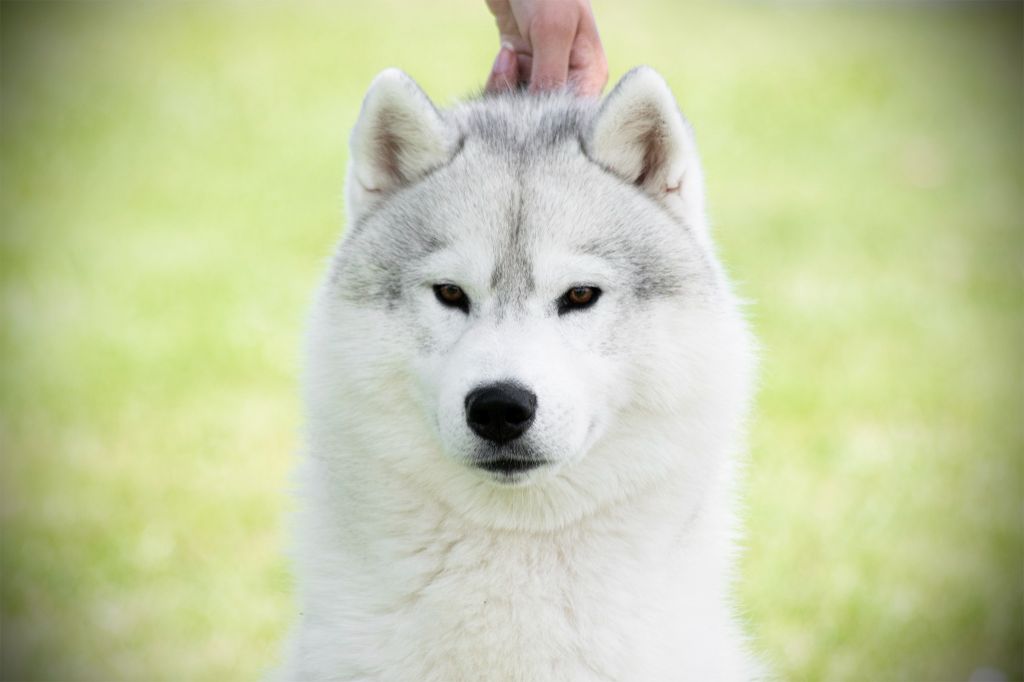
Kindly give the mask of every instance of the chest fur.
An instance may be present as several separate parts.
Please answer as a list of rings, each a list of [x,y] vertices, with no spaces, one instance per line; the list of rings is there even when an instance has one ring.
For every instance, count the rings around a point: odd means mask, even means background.
[[[355,552],[350,546],[325,559],[321,576],[314,594],[308,594],[307,642],[325,667],[354,679],[460,680],[465,679],[536,680],[663,679],[684,666],[682,642],[693,642],[717,619],[716,590],[701,576],[714,571],[688,537],[651,527],[629,532],[619,527],[598,527],[546,535],[475,530],[440,522],[414,543],[409,535],[371,541]]]

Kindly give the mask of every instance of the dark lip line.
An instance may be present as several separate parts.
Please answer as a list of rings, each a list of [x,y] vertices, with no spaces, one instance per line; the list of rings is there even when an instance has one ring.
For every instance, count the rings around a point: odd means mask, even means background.
[[[476,466],[487,471],[494,473],[505,473],[505,474],[525,472],[549,463],[547,460],[540,459],[498,458],[492,460],[477,462]]]

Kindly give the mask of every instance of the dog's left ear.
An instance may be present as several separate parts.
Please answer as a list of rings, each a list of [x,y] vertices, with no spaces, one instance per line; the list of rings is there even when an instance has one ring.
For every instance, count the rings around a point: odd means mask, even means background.
[[[605,99],[595,117],[587,140],[586,151],[592,159],[623,179],[639,188],[687,221],[704,220],[703,178],[695,143],[689,127],[679,110],[668,86],[662,77],[650,67],[637,67],[626,74]]]

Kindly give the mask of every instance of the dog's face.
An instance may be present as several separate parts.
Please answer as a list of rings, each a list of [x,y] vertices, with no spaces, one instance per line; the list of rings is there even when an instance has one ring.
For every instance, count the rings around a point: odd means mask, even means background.
[[[629,217],[629,190],[590,162],[569,142],[526,172],[494,154],[469,150],[424,183],[421,197],[412,196],[424,230],[438,247],[410,267],[395,313],[406,318],[415,353],[410,373],[417,383],[427,417],[436,428],[445,453],[500,484],[526,484],[581,459],[631,392],[628,386],[635,331],[657,323],[656,298],[677,292],[681,283],[671,267],[672,257],[628,240],[619,225]],[[439,204],[430,199],[444,188],[452,188],[452,199]],[[595,203],[589,194],[595,190],[606,200]],[[620,210],[608,211],[608,198]]]
[[[318,361],[339,369],[334,379],[309,377],[329,394],[314,396],[314,414],[333,398],[350,408],[347,438],[395,459],[395,470],[423,481],[460,507],[479,508],[505,495],[505,503],[569,504],[585,490],[570,516],[616,492],[662,475],[673,463],[659,439],[684,436],[679,428],[705,419],[699,401],[718,402],[704,375],[716,352],[734,353],[737,319],[704,235],[699,166],[687,131],[661,79],[642,71],[630,90],[626,80],[597,113],[572,100],[485,99],[443,118],[405,76],[386,72],[371,89],[354,135],[348,199],[353,221],[325,287],[317,328],[330,340],[313,346]],[[542,489],[533,498],[499,490]]]

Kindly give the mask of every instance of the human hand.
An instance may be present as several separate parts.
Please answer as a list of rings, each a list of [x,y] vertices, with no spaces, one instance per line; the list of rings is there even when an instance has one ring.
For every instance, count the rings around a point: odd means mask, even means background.
[[[608,74],[606,58],[597,31],[589,0],[487,0],[487,4],[496,20],[502,44],[485,87],[489,93],[513,89],[528,83],[530,92],[559,89],[568,83],[578,95],[598,97],[607,81]]]

